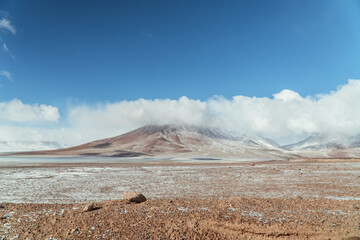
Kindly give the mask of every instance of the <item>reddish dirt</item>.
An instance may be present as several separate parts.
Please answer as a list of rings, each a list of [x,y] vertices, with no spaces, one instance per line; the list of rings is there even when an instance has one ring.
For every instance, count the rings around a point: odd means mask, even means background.
[[[314,159],[305,161],[300,159],[289,161],[274,161],[250,163],[164,163],[59,163],[23,166],[9,166],[1,167],[0,196],[12,202],[18,194],[38,203],[43,198],[36,198],[37,194],[44,193],[48,200],[56,200],[57,204],[32,203],[0,203],[0,240],[21,239],[33,240],[44,239],[221,239],[333,239],[360,240],[360,208],[359,193],[360,167],[357,160]],[[115,186],[133,187],[142,191],[149,200],[139,204],[130,204],[123,200],[95,202],[95,210],[87,212],[81,211],[88,202],[66,204],[62,195],[70,184],[77,191],[71,194],[90,188],[83,193],[89,199],[111,195],[121,199],[121,195],[113,192]],[[88,171],[87,167],[92,167],[93,174],[75,177],[73,181],[67,181],[61,174],[56,178],[59,173],[66,170]],[[34,178],[38,174],[55,172],[53,178],[46,177]],[[108,177],[116,179],[113,187],[108,184]],[[14,178],[19,171],[23,174],[21,178]],[[106,171],[100,170],[105,166],[110,167]],[[32,199],[31,191],[36,193]],[[201,177],[208,180],[199,181]],[[33,184],[26,187],[31,180]],[[128,170],[130,175],[124,175]]]
[[[355,240],[360,238],[360,201],[352,201],[326,200],[297,198],[291,199],[234,198],[218,199],[194,199],[166,199],[152,200],[137,204],[130,204],[123,200],[117,200],[95,203],[95,210],[83,213],[82,208],[87,204],[16,204],[4,203],[0,211],[1,215],[8,215],[6,219],[0,220],[0,239],[342,239]]]

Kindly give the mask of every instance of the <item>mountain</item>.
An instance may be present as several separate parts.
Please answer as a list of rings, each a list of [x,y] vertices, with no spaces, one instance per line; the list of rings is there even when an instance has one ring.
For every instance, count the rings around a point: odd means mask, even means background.
[[[305,139],[297,143],[283,146],[281,147],[286,150],[291,151],[305,157],[318,157],[341,158],[356,158],[360,157],[360,135],[351,136],[341,135],[329,135],[316,133]]]
[[[152,157],[170,157],[217,158],[237,158],[260,159],[266,160],[271,159],[306,158],[360,158],[360,136],[355,136],[351,137],[334,135],[314,134],[304,140],[294,144],[284,146],[280,146],[271,140],[257,136],[244,135],[216,128],[208,128],[183,125],[148,125],[116,137],[108,138],[91,142],[81,145],[69,148],[54,150],[13,153],[9,155],[46,155],[69,156],[96,156],[119,157],[139,157],[143,156]],[[47,143],[54,145],[56,143]]]
[[[185,156],[202,157],[206,156],[217,157],[235,157],[246,158],[269,159],[282,159],[287,158],[289,154],[272,141],[258,136],[250,136],[242,135],[232,132],[214,128],[205,128],[192,126],[174,125],[148,125],[119,136],[100,140],[69,148],[56,150],[19,153],[17,154],[46,155],[102,156],[121,157],[150,156]]]

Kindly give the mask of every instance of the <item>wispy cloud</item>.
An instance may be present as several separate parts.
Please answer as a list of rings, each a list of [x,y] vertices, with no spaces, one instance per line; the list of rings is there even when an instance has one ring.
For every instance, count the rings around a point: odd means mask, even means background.
[[[3,50],[6,52],[14,59],[15,57],[9,49],[6,44],[7,43],[3,43]]]
[[[6,44],[4,42],[3,44],[3,48],[6,52],[10,52]]]
[[[11,73],[9,71],[1,70],[0,71],[0,76],[3,76],[10,80],[11,80]]]
[[[2,18],[0,21],[0,29],[4,29],[11,32],[12,34],[16,34],[16,29],[14,25],[12,25],[12,23],[6,18]]]

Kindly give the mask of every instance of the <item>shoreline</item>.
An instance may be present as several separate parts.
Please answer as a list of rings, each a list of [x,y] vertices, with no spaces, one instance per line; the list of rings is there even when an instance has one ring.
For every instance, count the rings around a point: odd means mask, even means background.
[[[93,165],[94,166],[111,166],[115,165],[134,166],[157,166],[161,165],[168,166],[191,166],[212,165],[216,166],[227,165],[231,166],[253,164],[259,165],[274,164],[297,164],[320,163],[355,163],[360,162],[360,158],[298,158],[279,160],[265,159],[249,159],[223,158],[207,160],[208,159],[197,159],[196,157],[175,159],[152,157],[154,158],[124,158],[104,157],[100,158],[96,157],[60,156],[27,156],[0,156],[0,160],[7,160],[5,161],[0,161],[0,169],[9,168],[43,167],[56,167]],[[59,160],[53,162],[50,160],[55,160]],[[25,164],[23,165],[15,165],[17,164]]]

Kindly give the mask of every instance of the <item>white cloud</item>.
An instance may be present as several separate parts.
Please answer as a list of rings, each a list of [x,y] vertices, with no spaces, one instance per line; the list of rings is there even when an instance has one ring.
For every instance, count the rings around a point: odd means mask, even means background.
[[[60,116],[58,108],[50,105],[39,104],[30,105],[22,103],[20,100],[15,99],[9,102],[0,102],[0,120],[4,120],[12,122],[42,122],[42,121],[49,122],[56,122],[59,120]]]
[[[11,78],[11,73],[9,71],[1,70],[0,71],[0,76],[3,76],[10,80]]]
[[[274,99],[278,99],[282,100],[286,102],[294,100],[301,100],[302,98],[298,93],[291,90],[285,89],[280,92],[281,93],[273,94]]]
[[[281,143],[288,143],[302,139],[315,132],[339,134],[360,134],[360,80],[349,80],[348,84],[341,87],[334,92],[316,97],[302,97],[296,92],[289,90],[285,90],[273,95],[273,98],[263,98],[240,96],[235,96],[231,99],[219,97],[214,97],[206,101],[193,100],[186,97],[175,100],[166,99],[126,101],[89,106],[85,105],[70,108],[69,121],[76,129],[91,129],[92,136],[102,137],[115,135],[148,124],[168,124],[172,123],[225,128],[251,134],[256,134],[271,138]]]
[[[40,150],[61,148],[70,147],[83,142],[84,138],[78,132],[73,129],[52,129],[37,127],[30,127],[12,126],[0,125],[0,152],[22,151],[35,150]]]
[[[13,26],[11,22],[7,19],[6,18],[2,18],[0,21],[0,29],[4,29],[9,31],[13,34],[16,34],[16,30],[15,26]]]
[[[23,104],[19,99],[4,103],[0,103],[0,119],[17,122],[17,126],[10,126],[12,130],[4,131],[10,127],[0,124],[0,141],[24,142],[24,135],[29,142],[33,138],[37,143],[55,141],[62,146],[70,146],[94,140],[118,135],[147,124],[188,124],[192,125],[223,128],[249,134],[256,134],[273,139],[284,145],[301,140],[316,132],[321,133],[341,135],[353,135],[360,134],[360,80],[350,80],[347,84],[330,93],[321,95],[303,97],[291,90],[284,90],[270,98],[249,97],[240,95],[229,99],[217,96],[205,101],[195,100],[184,97],[176,100],[165,99],[125,101],[110,103],[102,103],[94,105],[79,105],[69,107],[67,122],[61,122],[51,129],[41,128],[38,124],[36,129],[21,124],[35,121],[42,122],[51,121],[55,122],[59,120],[59,112],[56,107],[45,105],[31,105]],[[60,129],[59,125],[68,126]]]
[[[6,44],[4,42],[3,44],[3,48],[6,52],[10,52]]]
[[[14,59],[15,59],[15,57],[9,49],[7,45],[5,44],[7,43],[3,43],[3,50],[8,54],[9,54],[10,57]]]

